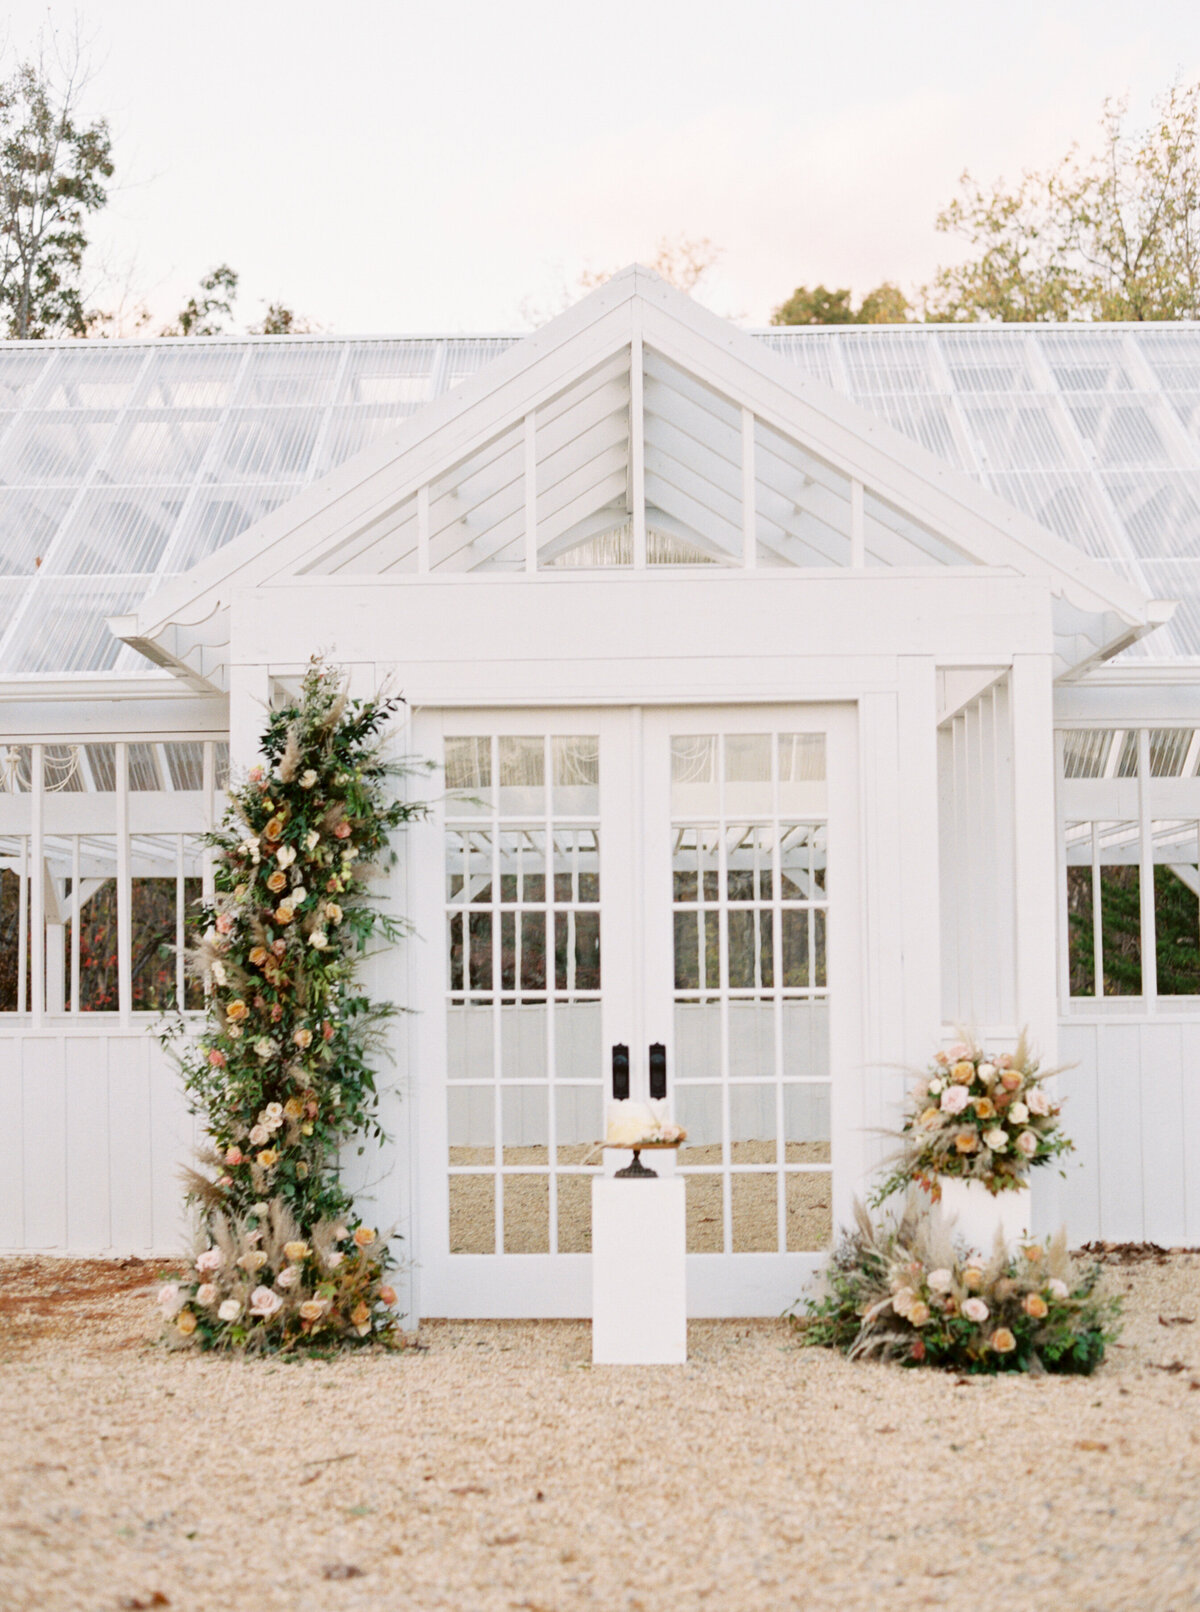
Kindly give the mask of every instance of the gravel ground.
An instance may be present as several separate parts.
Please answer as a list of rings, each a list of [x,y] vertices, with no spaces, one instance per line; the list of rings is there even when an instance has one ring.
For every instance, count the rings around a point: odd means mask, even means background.
[[[433,1323],[422,1332],[423,1348],[390,1358],[246,1362],[167,1353],[151,1345],[144,1291],[154,1268],[133,1263],[0,1260],[0,1606],[7,1612],[175,1606],[201,1612],[310,1608],[664,1612],[668,1609],[857,1609],[1002,1605],[1020,1612],[1200,1607],[1200,1253],[1147,1257],[1110,1254],[1107,1280],[1128,1296],[1127,1332],[1109,1363],[1093,1379],[975,1379],[846,1362],[823,1351],[802,1350],[780,1322],[693,1322],[687,1367],[591,1368],[586,1323]]]

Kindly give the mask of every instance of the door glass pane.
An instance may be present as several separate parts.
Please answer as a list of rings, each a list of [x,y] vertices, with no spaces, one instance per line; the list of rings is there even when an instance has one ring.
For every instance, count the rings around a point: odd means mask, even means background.
[[[585,1252],[590,1244],[590,1178],[596,1167],[582,1163],[602,1133],[600,850],[595,816],[599,798],[599,741],[596,735],[500,735],[446,740],[449,827],[444,841],[448,995],[446,1005],[451,1251],[512,1254]],[[455,790],[474,794],[466,806]]]
[[[690,1133],[678,1166],[688,1181],[688,1247],[694,1252],[779,1253],[782,1227],[788,1249],[825,1247],[829,1240],[829,1176],[795,1179],[797,1166],[830,1162],[826,937],[827,913],[824,736],[819,734],[757,732],[672,739],[672,874],[676,1044],[674,1097],[680,1122]]]

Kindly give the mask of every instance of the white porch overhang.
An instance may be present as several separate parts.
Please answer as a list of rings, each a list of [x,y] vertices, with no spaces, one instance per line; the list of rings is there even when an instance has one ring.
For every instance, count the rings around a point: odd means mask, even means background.
[[[115,635],[197,691],[228,688],[231,604],[237,596],[293,580],[330,587],[374,577],[395,586],[463,576],[537,584],[563,575],[697,574],[718,588],[736,571],[783,578],[870,580],[990,574],[1041,582],[1049,597],[1056,674],[1074,679],[1168,620],[1173,605],[1153,599],[885,424],[635,266],[283,506],[129,615],[109,619]]]

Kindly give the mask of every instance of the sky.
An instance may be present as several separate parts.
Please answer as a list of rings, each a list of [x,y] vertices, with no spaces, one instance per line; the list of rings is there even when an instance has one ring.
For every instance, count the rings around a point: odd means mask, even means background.
[[[77,8],[9,0],[4,42],[10,63],[48,26],[68,36],[77,18],[93,65],[87,107],[112,123],[117,167],[111,204],[96,222],[93,273],[108,276],[98,298],[107,306],[146,304],[158,322],[170,318],[207,268],[229,261],[243,277],[238,317],[248,325],[276,298],[335,333],[511,331],[557,309],[583,272],[650,260],[660,239],[709,238],[721,253],[699,295],[714,311],[756,325],[799,283],[850,286],[859,294],[887,278],[911,290],[957,251],[933,226],[964,168],[986,179],[1052,163],[1075,141],[1092,141],[1104,96],[1128,95],[1135,123],[1173,78],[1200,79],[1200,4],[1189,0],[1011,0],[985,7],[954,0],[673,0],[338,0],[93,1]]]

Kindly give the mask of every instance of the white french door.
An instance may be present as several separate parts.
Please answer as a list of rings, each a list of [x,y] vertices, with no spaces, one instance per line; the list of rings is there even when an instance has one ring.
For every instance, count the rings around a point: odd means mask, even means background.
[[[446,793],[434,818],[413,839],[413,892],[422,936],[417,1031],[419,1305],[426,1316],[570,1316],[590,1313],[590,1160],[612,1092],[614,1047],[628,1047],[632,1095],[649,1095],[650,1046],[665,1047],[667,1094],[690,1139],[675,1165],[686,1180],[689,1308],[696,1315],[775,1314],[794,1298],[852,1191],[843,1136],[852,1107],[857,943],[852,717],[844,707],[422,712],[414,739],[445,766]]]

